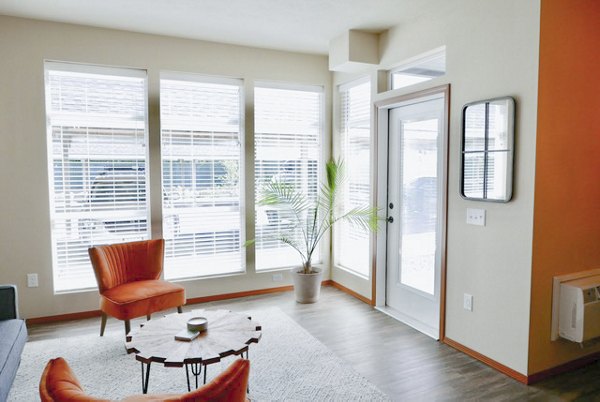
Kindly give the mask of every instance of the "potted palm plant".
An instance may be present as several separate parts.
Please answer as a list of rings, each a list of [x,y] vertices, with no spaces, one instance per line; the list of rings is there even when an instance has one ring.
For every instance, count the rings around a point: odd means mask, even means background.
[[[377,209],[367,205],[353,208],[347,211],[342,211],[339,201],[343,183],[345,179],[343,162],[331,159],[326,165],[327,182],[321,184],[319,194],[311,200],[307,195],[299,191],[291,184],[278,180],[273,180],[265,184],[259,189],[260,195],[258,201],[258,206],[267,206],[276,208],[280,211],[286,211],[290,218],[290,223],[287,228],[272,237],[290,246],[298,253],[302,265],[291,270],[297,303],[315,303],[319,297],[322,278],[322,270],[312,265],[313,255],[323,237],[337,222],[346,221],[351,224],[367,230],[376,231],[378,227]],[[246,246],[255,243],[255,238],[246,242]]]

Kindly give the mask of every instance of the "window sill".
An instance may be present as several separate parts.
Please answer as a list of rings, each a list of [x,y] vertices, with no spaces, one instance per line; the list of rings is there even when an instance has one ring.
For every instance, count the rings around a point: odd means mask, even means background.
[[[334,265],[333,267],[336,269],[346,272],[354,276],[367,281],[370,281],[370,275],[365,275],[340,265]]]

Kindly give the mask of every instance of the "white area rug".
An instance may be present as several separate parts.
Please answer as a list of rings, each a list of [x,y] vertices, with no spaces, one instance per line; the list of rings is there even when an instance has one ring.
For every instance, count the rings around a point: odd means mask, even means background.
[[[250,396],[252,400],[283,400],[306,401],[328,400],[343,401],[381,401],[389,398],[290,318],[277,307],[265,310],[247,312],[262,325],[263,336],[258,344],[252,344],[250,348],[251,371],[250,376]],[[135,360],[134,355],[127,355],[124,346],[124,340],[122,331],[113,331],[102,337],[91,335],[31,342],[26,344],[20,368],[9,396],[9,401],[39,401],[38,385],[44,366],[49,359],[60,356],[65,358],[78,377],[85,391],[92,396],[113,399],[141,393],[141,380],[140,363]],[[166,368],[160,364],[152,363],[148,393],[187,393],[185,368]],[[208,379],[212,378],[231,363],[233,356],[208,367]]]

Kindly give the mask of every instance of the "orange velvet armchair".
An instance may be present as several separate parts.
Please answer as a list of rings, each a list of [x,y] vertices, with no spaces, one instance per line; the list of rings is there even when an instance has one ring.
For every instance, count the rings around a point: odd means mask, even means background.
[[[100,335],[103,336],[108,315],[124,321],[126,335],[130,330],[130,320],[137,317],[146,316],[149,320],[152,313],[171,308],[177,307],[179,313],[185,302],[185,291],[183,287],[159,279],[163,270],[164,252],[164,239],[150,240],[92,247],[88,250],[100,292],[100,308],[102,312],[102,318]]]
[[[170,394],[153,395],[152,394],[131,396],[122,400],[125,402],[162,401],[174,401],[193,402],[216,401],[240,402],[247,401],[246,394],[250,367],[248,359],[237,359],[228,368],[209,383],[191,392],[182,395]],[[98,402],[107,400],[92,397],[86,394],[66,361],[61,357],[48,362],[41,378],[39,388],[41,402],[61,402],[65,401],[74,402],[94,401]]]

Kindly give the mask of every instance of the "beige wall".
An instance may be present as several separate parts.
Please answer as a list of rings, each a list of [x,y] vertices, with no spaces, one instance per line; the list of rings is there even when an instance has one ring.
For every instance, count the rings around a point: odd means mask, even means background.
[[[439,13],[393,29],[383,36],[380,45],[381,64],[365,72],[372,76],[375,88],[386,82],[377,81],[376,70],[386,69],[417,55],[445,45],[447,53],[447,75],[406,90],[393,91],[397,95],[447,83],[451,83],[451,105],[449,155],[446,323],[446,336],[523,374],[527,375],[532,245],[533,195],[535,160],[538,55],[540,4],[539,0],[482,1],[463,0],[451,2]],[[515,97],[517,104],[514,200],[506,204],[487,203],[463,200],[459,194],[461,112],[464,104],[473,101],[506,95]],[[370,297],[371,287],[368,281],[352,278],[337,268],[332,268],[333,279]],[[487,223],[484,228],[465,224],[466,207],[487,209]],[[333,86],[361,76],[335,73]],[[473,312],[463,309],[463,293],[473,294]],[[381,99],[392,95],[383,93],[376,96]]]
[[[52,278],[46,132],[44,101],[44,59],[147,69],[149,78],[150,170],[152,190],[160,187],[159,90],[159,71],[176,71],[244,78],[246,126],[246,192],[253,195],[253,80],[277,81],[325,86],[326,128],[323,153],[329,156],[331,79],[326,57],[266,50],[205,42],[0,16],[0,186],[3,190],[0,201],[0,283],[14,283],[19,286],[21,314],[25,317],[35,317],[98,309],[98,296],[96,292],[88,292],[54,295]],[[292,283],[286,271],[283,282],[273,282],[270,273],[255,274],[253,264],[247,263],[247,274],[213,279],[184,281],[188,297],[194,297],[287,285]],[[161,234],[160,190],[151,193],[153,237]],[[40,288],[26,288],[26,273],[39,273]],[[254,227],[252,213],[247,213],[247,233],[253,233]],[[253,207],[252,196],[246,200],[250,211]],[[247,258],[251,262],[253,257],[250,249]],[[330,257],[324,254],[324,262]]]

